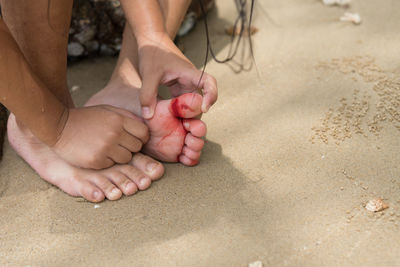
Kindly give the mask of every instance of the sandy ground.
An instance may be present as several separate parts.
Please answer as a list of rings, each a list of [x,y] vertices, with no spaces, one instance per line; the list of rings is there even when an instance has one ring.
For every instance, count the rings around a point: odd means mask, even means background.
[[[219,103],[203,118],[208,125],[208,141],[199,166],[190,168],[177,164],[166,164],[166,175],[148,190],[116,202],[104,201],[96,210],[93,204],[68,196],[40,179],[7,145],[0,170],[0,265],[65,266],[77,265],[122,266],[244,266],[258,259],[268,266],[400,266],[400,181],[399,170],[400,48],[400,2],[395,0],[356,0],[349,10],[360,13],[363,21],[359,26],[339,22],[338,18],[347,10],[339,7],[326,7],[316,0],[294,1],[259,0],[255,24],[260,30],[254,38],[258,75],[255,69],[237,74],[228,66],[210,62],[206,69],[218,78],[220,91]],[[91,94],[105,86],[116,59],[96,59],[73,65],[69,70],[69,84],[81,86],[74,94],[75,103],[81,105]],[[232,1],[220,0],[210,19],[213,44],[219,56],[226,55],[228,38],[221,33],[233,18],[234,8]],[[205,43],[202,26],[183,40],[187,55],[201,68],[204,56]],[[364,208],[365,202],[376,197],[383,197],[390,207],[382,213],[371,213]]]

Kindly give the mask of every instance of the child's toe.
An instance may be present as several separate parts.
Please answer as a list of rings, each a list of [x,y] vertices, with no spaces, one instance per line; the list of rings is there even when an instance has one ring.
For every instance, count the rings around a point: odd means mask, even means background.
[[[117,186],[125,195],[131,195],[137,192],[138,189],[135,183],[130,180],[127,176],[118,170],[114,169],[108,173],[107,176],[111,182]]]
[[[201,108],[202,101],[202,97],[200,94],[194,93],[188,93],[172,99],[169,105],[169,110],[175,117],[184,118],[193,118],[201,114],[202,113]]]
[[[81,180],[79,184],[80,184],[79,192],[82,197],[91,202],[99,202],[103,201],[105,197],[104,194],[100,188],[88,181],[82,180]]]
[[[200,162],[197,160],[193,160],[187,157],[187,156],[183,154],[179,156],[179,162],[180,162],[185,165],[188,166],[194,166],[198,164]]]
[[[191,150],[196,151],[201,151],[204,146],[204,140],[200,138],[194,136],[190,133],[188,133],[185,138],[185,145],[189,147]]]
[[[201,155],[201,152],[199,151],[194,151],[188,147],[186,146],[184,146],[182,152],[182,154],[189,158],[193,160],[198,161]]]
[[[126,175],[129,179],[135,183],[140,190],[144,190],[150,187],[151,183],[151,179],[144,173],[139,169],[133,166],[129,165],[122,165],[119,167],[121,172]]]
[[[206,125],[203,121],[195,119],[186,119],[182,121],[184,122],[183,123],[185,130],[191,133],[195,136],[198,137],[202,137],[206,135],[207,129]]]
[[[121,198],[122,194],[121,190],[119,190],[109,179],[104,176],[100,175],[96,175],[90,179],[92,183],[102,190],[107,199],[112,200],[116,200],[120,198]]]

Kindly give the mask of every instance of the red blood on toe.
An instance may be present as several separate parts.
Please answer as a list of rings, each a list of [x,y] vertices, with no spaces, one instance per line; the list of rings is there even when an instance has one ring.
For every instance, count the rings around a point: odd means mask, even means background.
[[[180,117],[183,118],[188,110],[193,112],[193,109],[188,106],[187,104],[183,103],[181,103],[179,98],[176,98],[171,101],[170,108],[171,113],[176,117]]]

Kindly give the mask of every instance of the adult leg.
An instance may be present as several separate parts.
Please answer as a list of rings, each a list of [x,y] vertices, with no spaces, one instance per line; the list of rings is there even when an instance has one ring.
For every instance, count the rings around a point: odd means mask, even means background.
[[[66,69],[67,71],[67,54],[68,34],[72,9],[73,0],[37,0],[33,1],[15,0],[9,1],[5,0],[1,0],[3,18],[14,38],[18,44],[28,62],[35,73],[45,84],[60,101],[69,106],[73,106],[72,99],[67,86]]]

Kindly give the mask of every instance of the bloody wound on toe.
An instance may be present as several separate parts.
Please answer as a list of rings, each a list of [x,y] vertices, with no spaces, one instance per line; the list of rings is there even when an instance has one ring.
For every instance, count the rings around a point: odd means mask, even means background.
[[[179,98],[176,98],[171,101],[170,108],[171,113],[176,117],[184,118],[185,116],[187,111],[195,112],[194,111],[194,110],[184,103],[180,103]]]

